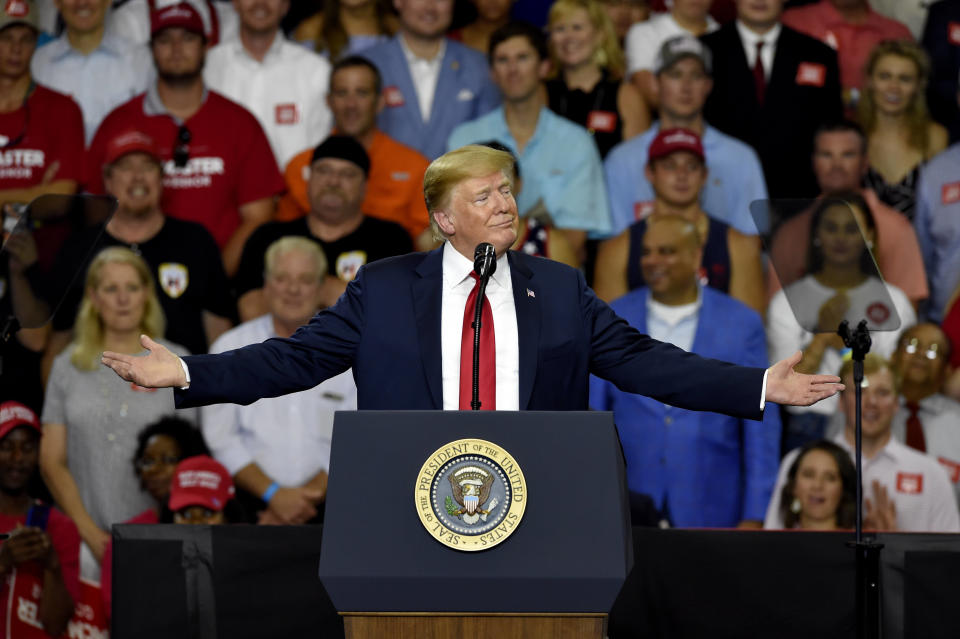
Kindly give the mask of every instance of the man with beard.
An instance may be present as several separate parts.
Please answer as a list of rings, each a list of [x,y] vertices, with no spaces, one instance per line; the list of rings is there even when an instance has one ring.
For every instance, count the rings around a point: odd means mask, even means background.
[[[152,139],[139,131],[129,130],[110,140],[105,149],[103,179],[106,193],[117,199],[118,209],[98,238],[99,228],[84,230],[66,241],[52,278],[54,288],[70,282],[73,274],[65,270],[77,268],[91,244],[97,243],[90,256],[109,246],[125,246],[142,256],[149,266],[155,279],[157,293],[166,318],[166,337],[194,353],[206,353],[208,345],[231,326],[235,308],[215,243],[209,232],[200,224],[166,216],[161,206],[163,191],[161,158]],[[81,275],[73,279],[74,285],[69,291],[53,290],[49,297],[50,301],[65,297],[53,320],[54,331],[48,355],[52,356],[70,341],[74,319],[82,297],[85,278]]]
[[[352,137],[336,135],[325,140],[313,151],[308,188],[311,211],[305,217],[289,222],[274,222],[266,224],[255,231],[245,245],[235,281],[241,319],[246,321],[264,314],[268,309],[263,297],[264,254],[273,242],[285,236],[303,236],[314,240],[322,247],[331,274],[323,280],[321,306],[332,305],[364,264],[383,258],[410,252],[413,248],[410,237],[400,225],[365,215],[362,209],[370,166],[369,156],[362,145]]]
[[[60,512],[31,498],[27,491],[29,482],[37,470],[41,426],[35,413],[20,402],[8,401],[0,404],[0,531],[11,536],[0,544],[0,602],[0,628],[4,629],[4,638],[61,637],[73,612],[73,603],[79,592],[79,557],[80,539],[76,527],[70,519]]]
[[[123,132],[137,129],[155,140],[164,165],[164,194],[162,208],[169,216],[202,223],[217,241],[228,274],[236,270],[243,244],[256,227],[270,219],[274,209],[274,197],[283,191],[283,182],[265,134],[254,116],[242,107],[205,87],[202,75],[206,46],[203,23],[197,11],[190,4],[182,3],[154,11],[151,17],[151,49],[158,79],[147,91],[117,108],[105,118],[91,144],[87,164],[87,189],[102,194],[104,187],[101,171],[108,143]]]

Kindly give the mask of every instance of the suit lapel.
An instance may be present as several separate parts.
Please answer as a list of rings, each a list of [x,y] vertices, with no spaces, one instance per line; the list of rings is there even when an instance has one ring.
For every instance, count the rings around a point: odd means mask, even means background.
[[[708,356],[711,351],[711,347],[715,341],[723,337],[715,334],[719,324],[718,322],[704,321],[704,318],[711,318],[716,316],[713,310],[713,299],[709,292],[702,288],[700,293],[701,297],[701,306],[698,313],[697,326],[691,348],[691,352]]]
[[[405,104],[402,108],[409,116],[409,125],[416,131],[424,126],[418,98],[404,50],[400,42],[401,35],[397,33],[391,41],[393,52],[391,64],[396,66],[396,75],[397,87],[400,91]]]
[[[532,279],[534,274],[522,261],[517,253],[511,250],[508,254],[517,320],[519,356],[519,408],[524,411],[528,407],[537,370],[539,349],[541,314],[537,296],[540,292]]]
[[[756,93],[752,68],[749,66],[744,49],[744,44],[734,23],[724,26],[727,47],[734,63],[729,71],[732,75],[730,81],[734,89],[733,95],[737,95],[738,99],[742,99],[750,106],[754,112],[759,108],[756,98]]]
[[[795,81],[796,60],[792,41],[788,30],[782,27],[778,39],[768,87],[768,95],[774,99],[786,89]]]
[[[431,129],[439,128],[439,124],[455,103],[457,97],[454,92],[458,84],[456,81],[461,63],[455,51],[452,50],[451,42],[447,41],[445,50],[438,76],[437,82],[431,107],[431,114],[429,124]]]
[[[419,278],[412,283],[412,293],[416,320],[417,336],[427,384],[435,409],[443,409],[442,384],[441,341],[442,266],[442,248],[429,252],[416,270]]]

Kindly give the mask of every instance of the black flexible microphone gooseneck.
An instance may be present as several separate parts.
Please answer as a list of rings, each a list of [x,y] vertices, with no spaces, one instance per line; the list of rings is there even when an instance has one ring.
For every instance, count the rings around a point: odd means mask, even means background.
[[[490,243],[479,243],[475,249],[474,270],[479,279],[479,287],[476,299],[473,326],[474,331],[473,350],[472,385],[471,410],[480,410],[479,389],[479,359],[481,318],[486,286],[490,277],[495,271],[497,266],[495,249]]]

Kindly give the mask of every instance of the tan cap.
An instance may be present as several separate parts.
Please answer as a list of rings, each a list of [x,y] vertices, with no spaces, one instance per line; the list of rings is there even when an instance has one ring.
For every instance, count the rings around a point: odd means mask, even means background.
[[[0,0],[3,4],[3,9],[0,13],[0,30],[16,24],[23,24],[32,27],[34,30],[39,31],[37,17],[37,13],[34,0]]]

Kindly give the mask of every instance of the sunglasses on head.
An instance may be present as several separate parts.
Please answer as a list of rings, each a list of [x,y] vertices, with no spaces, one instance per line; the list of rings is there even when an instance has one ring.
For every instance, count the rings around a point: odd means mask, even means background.
[[[187,166],[190,157],[189,150],[189,144],[192,138],[191,132],[185,125],[181,125],[178,130],[176,139],[176,143],[174,147],[173,156],[174,165],[178,168],[183,168]]]

